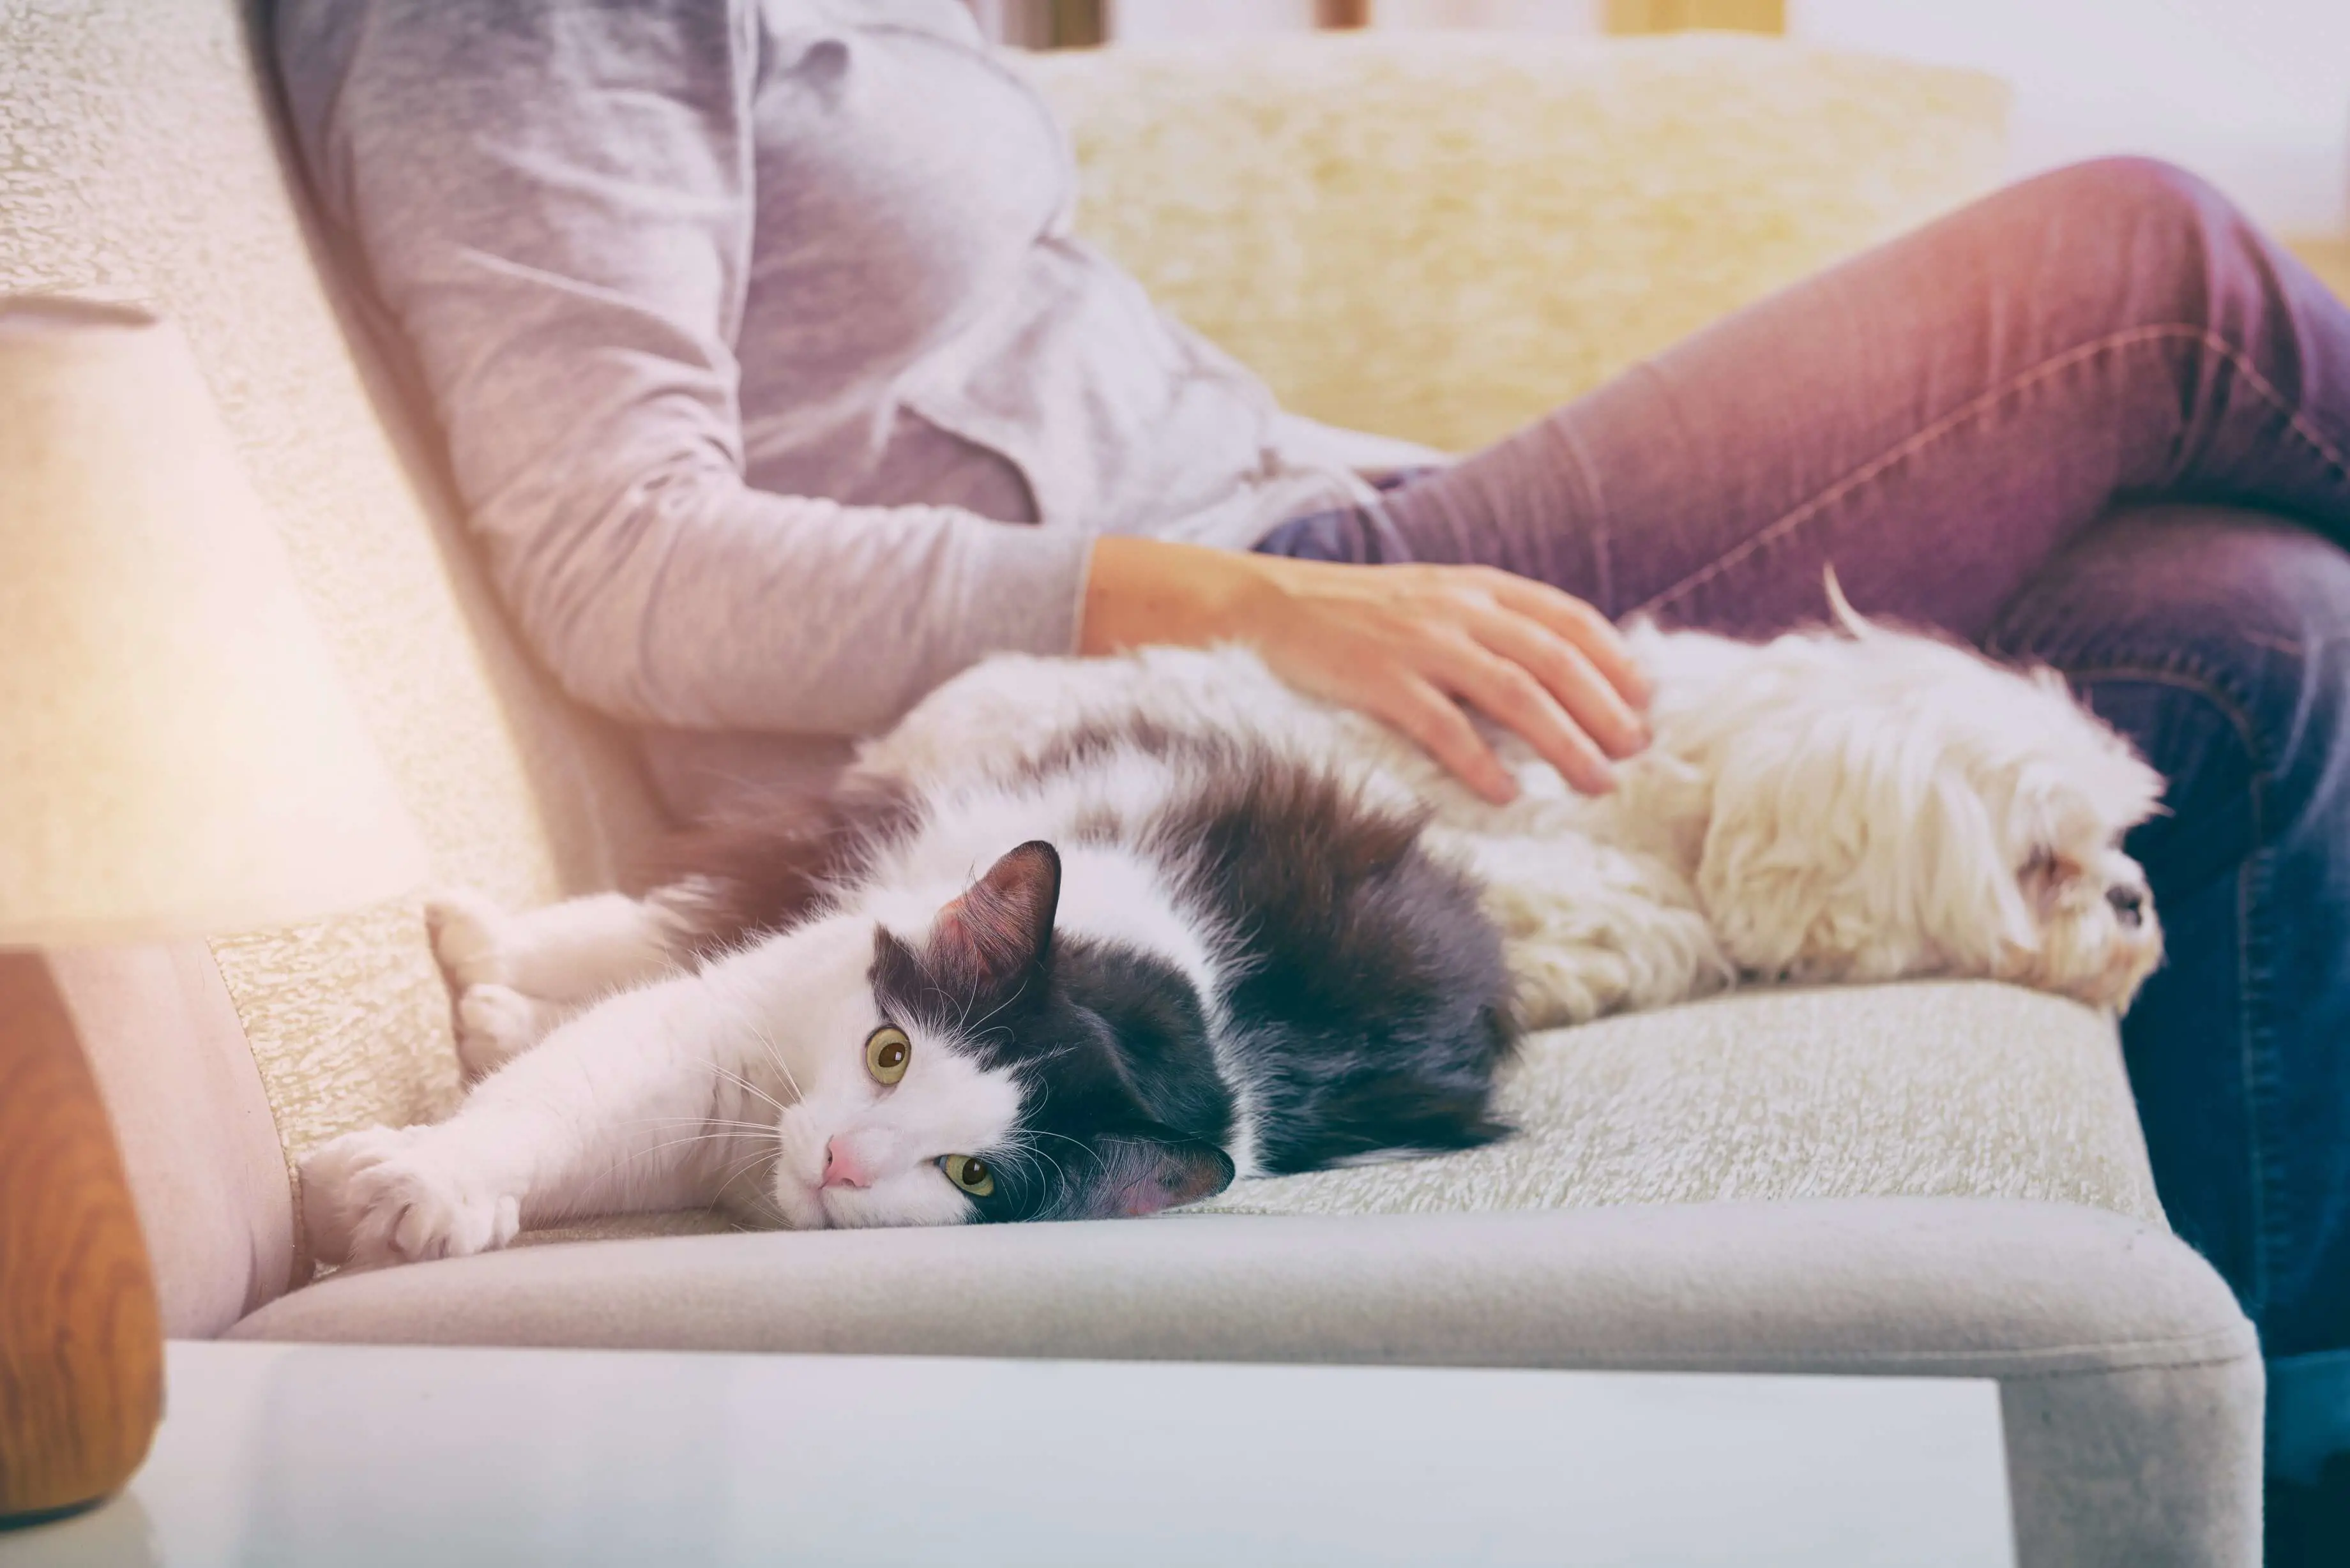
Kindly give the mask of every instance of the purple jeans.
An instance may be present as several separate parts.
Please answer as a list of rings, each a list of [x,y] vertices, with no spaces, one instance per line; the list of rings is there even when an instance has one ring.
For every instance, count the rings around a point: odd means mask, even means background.
[[[2276,1412],[2303,1409],[2308,1429],[2275,1433],[2276,1461],[2350,1449],[2350,310],[2204,183],[2157,162],[2123,159],[2082,165],[2020,184],[1745,309],[1457,466],[1412,480],[1368,507],[1293,520],[1259,547],[1327,560],[1486,563],[1544,580],[1621,616],[1756,635],[1821,618],[1826,565],[1863,612],[1941,627],[2005,655],[2054,664],[2166,774],[2171,812],[2133,836],[2169,934],[2170,959],[2123,1024],[2126,1056],[2161,1196],[2177,1230],[2220,1267],[2262,1332]]]

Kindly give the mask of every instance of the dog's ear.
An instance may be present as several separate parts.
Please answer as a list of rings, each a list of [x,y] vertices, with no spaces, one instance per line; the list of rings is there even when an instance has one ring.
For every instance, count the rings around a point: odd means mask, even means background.
[[[1883,715],[1841,707],[1829,691],[1773,723],[1743,726],[1716,755],[1712,811],[1695,877],[1700,896],[1733,962],[1750,975],[1804,981],[1882,979],[1939,970],[1988,973],[1999,942],[2030,946],[2036,931],[1984,803],[1965,778],[1946,774],[1947,759],[1911,726],[1886,724]]]
[[[2005,836],[1997,830],[1981,794],[1964,778],[1946,774],[1937,776],[1921,816],[1918,844],[1927,884],[1927,907],[1935,941],[1946,950],[1946,963],[1970,973],[1993,973],[2003,947],[2032,952],[2040,946],[2039,927],[2025,899]]]

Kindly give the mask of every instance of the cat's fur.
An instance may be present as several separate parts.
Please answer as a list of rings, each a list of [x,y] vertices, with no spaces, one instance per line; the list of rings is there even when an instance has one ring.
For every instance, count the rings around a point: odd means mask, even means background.
[[[470,1060],[493,1071],[450,1124],[342,1138],[305,1162],[313,1234],[324,1255],[371,1263],[498,1246],[523,1222],[564,1213],[732,1199],[749,1218],[801,1228],[1142,1214],[1221,1190],[1238,1172],[1281,1172],[1483,1143],[1504,1130],[1487,1115],[1494,1068],[1512,1046],[1511,983],[1474,881],[1420,845],[1425,811],[1243,736],[1176,735],[1135,716],[1064,732],[1045,753],[929,787],[868,769],[825,802],[749,802],[688,846],[698,873],[641,904],[610,895],[516,919],[461,898],[436,910],[437,944],[460,982]],[[885,1024],[905,1032],[912,1054],[899,1081],[877,1082],[861,1048]],[[984,1158],[990,1190],[959,1189],[941,1163],[950,1154]],[[618,985],[630,987],[565,1023],[563,1011]]]
[[[524,1221],[731,1199],[757,1220],[799,1227],[1144,1213],[1216,1191],[1233,1177],[1471,1146],[1498,1135],[1487,1097],[1514,1031],[1679,1000],[1748,979],[1818,981],[1939,974],[1998,977],[2119,1006],[2159,958],[2159,934],[2119,835],[2152,810],[2161,782],[2047,675],[2009,671],[1939,641],[1873,628],[1845,612],[1845,628],[1754,645],[1637,628],[1634,644],[1657,681],[1653,744],[1606,797],[1577,797],[1509,736],[1497,739],[1523,787],[1510,806],[1482,804],[1380,725],[1290,691],[1248,652],[1159,649],[1116,660],[993,659],[949,683],[874,743],[828,801],[755,804],[701,836],[693,873],[640,902],[607,895],[516,918],[463,897],[436,911],[436,945],[460,992],[461,1044],[484,1081],[450,1123],[347,1136],[304,1162],[305,1200],[319,1255],[369,1264],[501,1246]],[[906,1032],[912,1055],[894,1085],[876,1081],[865,1044],[885,1024]],[[983,1158],[993,1189],[976,1196],[948,1174]]]

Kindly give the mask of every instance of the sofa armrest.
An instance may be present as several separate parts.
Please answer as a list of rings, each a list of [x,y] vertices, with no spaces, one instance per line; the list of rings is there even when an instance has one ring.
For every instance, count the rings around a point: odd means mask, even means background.
[[[1290,408],[1318,419],[1459,450],[1482,444],[1741,304],[1981,192],[1997,179],[2003,157],[2006,88],[1987,75],[1727,36],[1607,41],[1468,35],[1380,34],[1032,56],[1024,65],[1069,127],[1083,171],[1079,231],[1138,275],[1159,301],[1259,371]]]
[[[49,954],[44,961],[108,1112],[151,1262],[165,1333],[175,1337],[209,1337],[297,1283],[294,1189],[288,1160],[259,1068],[222,976],[204,941],[91,948]]]

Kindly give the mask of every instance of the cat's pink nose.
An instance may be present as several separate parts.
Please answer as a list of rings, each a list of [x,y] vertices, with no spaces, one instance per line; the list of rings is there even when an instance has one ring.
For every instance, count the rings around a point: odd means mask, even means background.
[[[827,1158],[821,1184],[824,1188],[843,1187],[865,1188],[870,1185],[869,1170],[843,1138],[836,1137],[827,1143]]]

